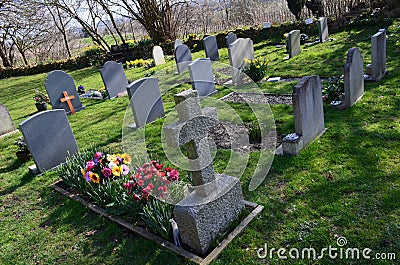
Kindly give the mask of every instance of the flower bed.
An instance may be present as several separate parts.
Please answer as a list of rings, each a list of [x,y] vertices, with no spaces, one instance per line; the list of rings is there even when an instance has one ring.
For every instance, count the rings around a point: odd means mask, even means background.
[[[207,264],[219,254],[235,236],[239,234],[256,215],[262,210],[263,206],[248,202],[244,204],[254,210],[234,229],[230,233],[207,257],[200,257],[174,244],[171,225],[173,205],[166,202],[179,201],[185,196],[185,184],[179,180],[179,174],[178,170],[165,166],[157,161],[152,161],[132,169],[130,156],[126,154],[106,154],[102,152],[85,151],[71,157],[67,163],[60,166],[57,171],[62,180],[52,184],[53,188],[72,199],[78,201],[95,212],[119,224],[137,234],[151,240],[172,251],[199,264]]]

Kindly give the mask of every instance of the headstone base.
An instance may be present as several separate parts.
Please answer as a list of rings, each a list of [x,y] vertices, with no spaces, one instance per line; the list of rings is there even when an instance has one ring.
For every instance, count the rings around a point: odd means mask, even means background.
[[[218,235],[226,230],[230,224],[238,218],[244,207],[241,185],[239,179],[225,175],[216,175],[216,179],[218,190],[205,197],[198,195],[196,191],[191,193],[183,200],[176,205],[174,209],[174,215],[179,227],[182,245],[187,248],[200,255],[205,256],[209,250],[211,245]]]
[[[375,78],[372,78],[372,75],[365,74],[364,77],[364,81],[367,82],[377,82],[381,80],[383,78],[388,74],[388,71],[387,70],[377,78],[373,79]]]
[[[298,155],[300,151],[306,147],[309,143],[304,143],[304,142],[301,136],[296,140],[294,141],[288,141],[284,139],[282,143],[282,154],[285,155],[290,155],[294,156]],[[314,139],[314,140],[318,138],[325,133],[326,129],[326,128]]]

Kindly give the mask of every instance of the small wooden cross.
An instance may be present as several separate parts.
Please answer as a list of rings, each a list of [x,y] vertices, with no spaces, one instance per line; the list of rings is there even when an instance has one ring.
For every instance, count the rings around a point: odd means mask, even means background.
[[[71,101],[71,100],[75,98],[75,96],[73,95],[69,96],[67,92],[65,91],[63,91],[64,98],[61,98],[60,100],[61,102],[65,102],[67,103],[72,114],[75,114],[76,113]]]

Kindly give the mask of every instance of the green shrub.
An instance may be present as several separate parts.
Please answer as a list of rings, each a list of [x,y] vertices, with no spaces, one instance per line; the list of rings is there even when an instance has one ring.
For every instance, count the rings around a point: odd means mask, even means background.
[[[334,77],[330,77],[332,78],[329,78],[328,83],[327,85],[323,87],[323,99],[327,101],[329,103],[336,101],[343,100],[344,90],[344,82],[343,78]]]

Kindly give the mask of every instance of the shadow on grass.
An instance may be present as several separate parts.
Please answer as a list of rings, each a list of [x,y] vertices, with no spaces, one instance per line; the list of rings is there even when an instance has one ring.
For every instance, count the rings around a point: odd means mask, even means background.
[[[49,230],[57,237],[61,238],[66,237],[71,238],[70,235],[73,234],[73,242],[65,242],[65,244],[70,245],[75,248],[75,254],[83,264],[89,261],[93,263],[106,261],[110,262],[110,256],[113,264],[188,264],[183,259],[171,252],[146,239],[137,236],[128,230],[119,226],[111,221],[92,212],[77,202],[69,199],[48,187],[42,192],[41,197],[46,199],[43,203],[52,211],[38,227]],[[72,256],[70,258],[72,262],[76,258]]]
[[[0,191],[0,196],[1,196],[13,193],[15,190],[29,183],[33,180],[35,176],[28,171],[28,172],[23,175],[19,184],[13,186]],[[19,167],[19,166],[23,164],[18,162],[11,165],[12,166],[14,166],[19,165],[15,169]]]

